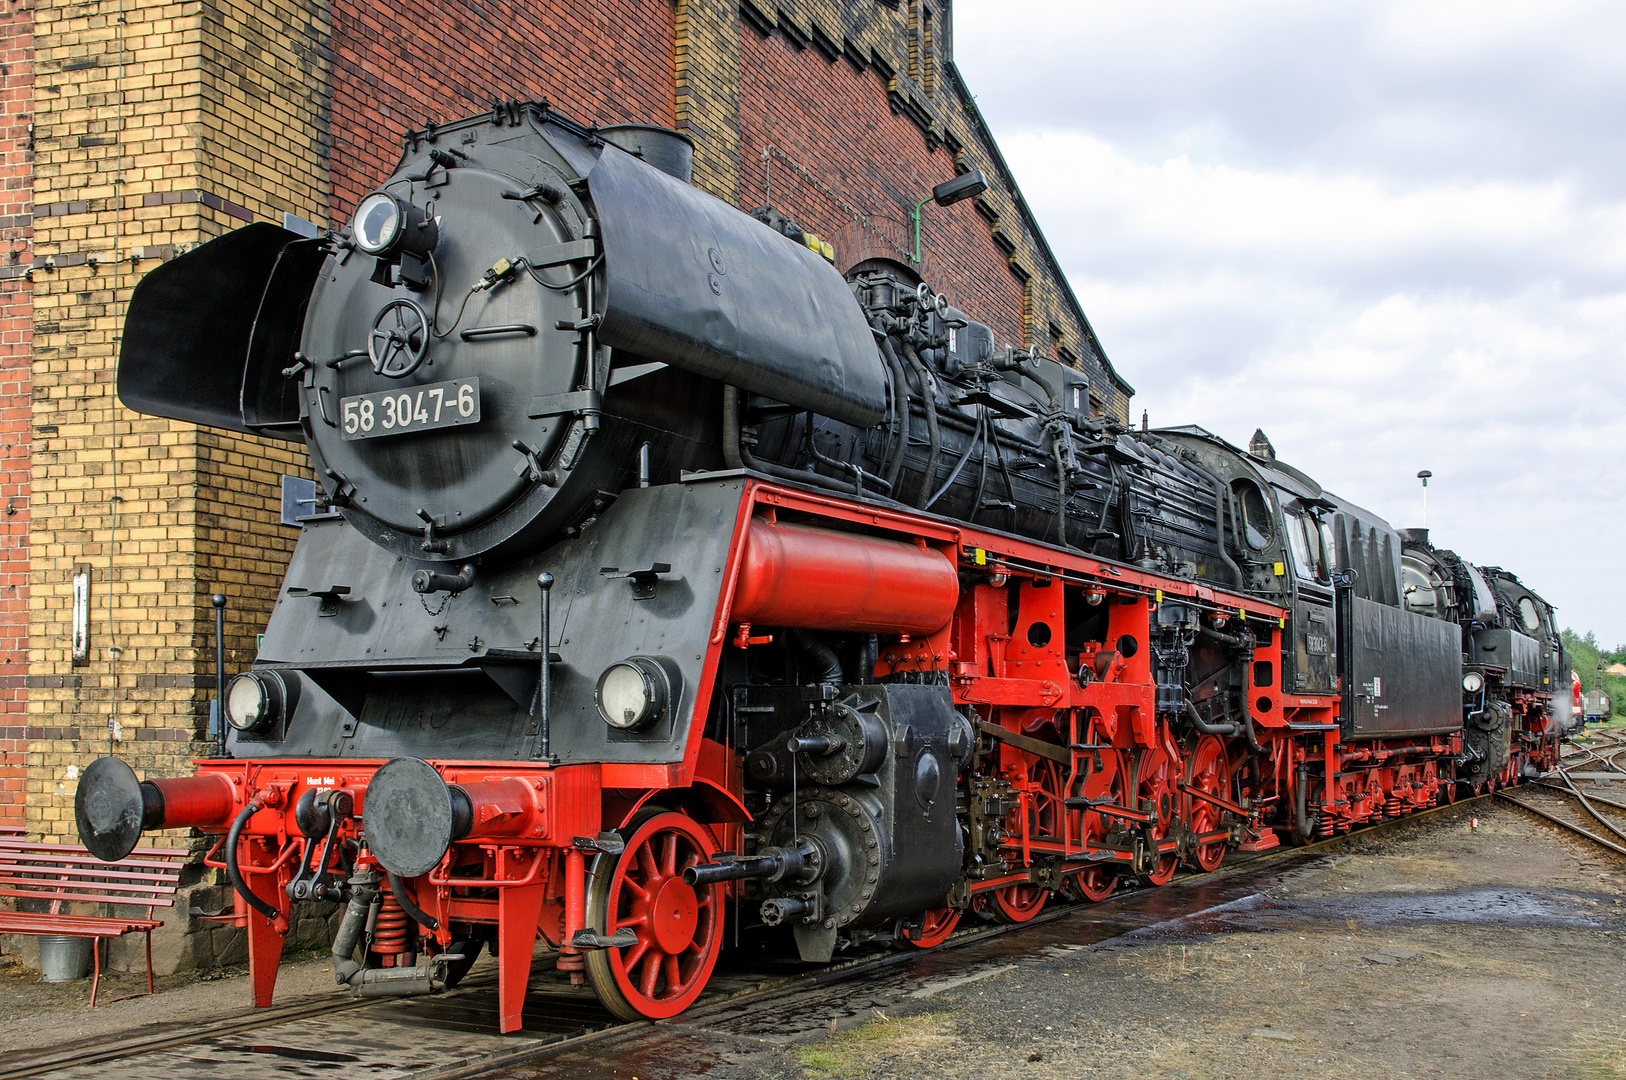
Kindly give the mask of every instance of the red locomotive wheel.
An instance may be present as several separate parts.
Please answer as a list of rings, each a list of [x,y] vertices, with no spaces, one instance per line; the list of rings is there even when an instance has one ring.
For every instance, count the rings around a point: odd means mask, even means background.
[[[1179,772],[1179,765],[1162,746],[1138,752],[1136,766],[1137,791],[1140,805],[1156,807],[1159,822],[1152,830],[1153,837],[1160,841],[1167,835],[1176,810],[1176,778]],[[1179,857],[1171,853],[1158,856],[1152,869],[1142,876],[1148,884],[1160,886],[1169,882],[1178,868]]]
[[[1223,742],[1215,736],[1203,736],[1189,763],[1188,788],[1222,798],[1228,798],[1230,787],[1230,766]],[[1214,804],[1188,795],[1189,806],[1188,819],[1190,831],[1198,836],[1216,831],[1221,827],[1224,811]],[[1196,846],[1192,859],[1204,872],[1218,869],[1224,858],[1229,844],[1225,839]]]
[[[947,940],[959,923],[962,914],[959,909],[948,907],[940,907],[925,912],[922,917],[920,935],[918,939],[905,936],[904,940],[910,945],[920,949],[932,948]]]
[[[716,847],[703,827],[681,813],[665,812],[647,818],[633,830],[611,873],[595,874],[587,895],[586,915],[588,926],[607,936],[630,927],[638,938],[631,946],[586,951],[586,974],[599,999],[610,1012],[624,1020],[672,1017],[695,1002],[712,973],[722,941],[722,885],[689,886],[681,880],[684,869],[709,860]]]
[[[1103,866],[1091,866],[1067,878],[1064,891],[1070,898],[1098,903],[1110,897],[1116,889],[1119,877],[1116,871]]]
[[[1066,773],[1056,761],[1038,758],[1028,769],[1028,780],[1037,786],[1026,799],[1028,837],[1060,838],[1064,808]],[[1037,916],[1049,899],[1050,889],[1032,884],[1014,884],[991,893],[988,910],[995,920],[1004,923],[1023,923]],[[1017,809],[1007,815],[1005,826],[1014,843],[1022,836],[1022,809]],[[1020,872],[1020,852],[1007,849],[1006,858],[1012,872]]]
[[[1042,886],[1031,884],[1016,884],[1003,887],[990,894],[989,911],[997,922],[1012,924],[1024,923],[1036,917],[1043,909],[1049,899],[1050,891]]]

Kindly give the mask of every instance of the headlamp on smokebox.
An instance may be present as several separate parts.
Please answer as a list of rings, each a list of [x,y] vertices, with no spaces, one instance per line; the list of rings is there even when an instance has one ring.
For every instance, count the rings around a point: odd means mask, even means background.
[[[379,259],[371,280],[386,286],[404,285],[420,292],[431,284],[428,260],[439,240],[437,221],[411,202],[386,191],[377,191],[362,199],[354,216],[351,230],[356,249]]]
[[[235,729],[244,733],[257,733],[265,731],[286,717],[290,704],[289,687],[281,674],[272,670],[243,672],[235,677],[227,684],[224,709],[226,721]]]
[[[611,728],[629,732],[647,730],[668,716],[679,695],[680,678],[669,662],[650,657],[634,656],[612,665],[601,674],[596,687],[595,700],[603,719]]]

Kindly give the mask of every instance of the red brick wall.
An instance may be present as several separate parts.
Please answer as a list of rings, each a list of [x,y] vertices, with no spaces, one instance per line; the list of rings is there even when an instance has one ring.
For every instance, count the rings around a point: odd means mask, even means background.
[[[779,33],[765,37],[743,22],[740,27],[740,106],[741,207],[748,209],[766,202],[764,149],[772,146],[859,212],[875,217],[878,228],[905,246],[913,246],[908,219],[913,207],[932,187],[956,175],[948,149],[929,150],[918,126],[890,109],[886,88],[871,70],[861,72],[842,58],[830,63],[816,48],[798,49]],[[1021,345],[1022,287],[991,239],[989,229],[968,200],[946,208],[930,204],[923,210],[921,275],[971,317],[990,324],[1000,344]],[[809,230],[837,242],[840,268],[866,254],[853,244],[852,214],[776,156],[772,160],[772,204]],[[896,250],[884,251],[871,241],[870,249],[902,260]]]
[[[26,692],[23,685],[28,668],[29,536],[32,305],[30,283],[21,276],[31,259],[33,177],[31,139],[33,112],[33,6],[30,0],[0,0],[0,413],[0,821],[22,821],[24,814],[24,781],[26,773]]]
[[[385,0],[334,0],[331,6],[332,42],[329,156],[333,166],[329,222],[338,224],[399,159],[402,133],[429,120],[444,121],[486,110],[495,100],[546,99],[572,118],[588,123],[642,122],[671,126],[674,121],[674,25],[670,0],[431,0],[405,8]]]

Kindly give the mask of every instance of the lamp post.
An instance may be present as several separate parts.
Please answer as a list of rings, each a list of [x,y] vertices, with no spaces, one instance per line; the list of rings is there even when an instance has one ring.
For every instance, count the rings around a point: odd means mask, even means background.
[[[1427,505],[1427,492],[1429,480],[1433,475],[1431,471],[1426,469],[1419,471],[1416,475],[1421,480],[1423,491],[1423,526],[1425,530],[1428,526]]]
[[[931,194],[916,205],[911,216],[914,238],[913,262],[917,265],[921,262],[921,211],[928,202],[934,202],[941,206],[947,206],[959,201],[979,195],[987,190],[987,180],[982,170],[972,170],[934,187]]]

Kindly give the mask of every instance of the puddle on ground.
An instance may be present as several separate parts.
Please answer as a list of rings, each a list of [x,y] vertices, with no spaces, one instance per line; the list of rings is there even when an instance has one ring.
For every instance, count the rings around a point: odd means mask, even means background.
[[[1147,925],[1096,943],[1097,949],[1158,942],[1195,940],[1236,932],[1276,932],[1299,928],[1306,922],[1341,923],[1353,918],[1362,926],[1433,922],[1598,929],[1614,928],[1623,921],[1599,910],[1596,900],[1569,890],[1486,886],[1448,892],[1404,895],[1364,893],[1325,899],[1281,899],[1259,892],[1187,915]]]

